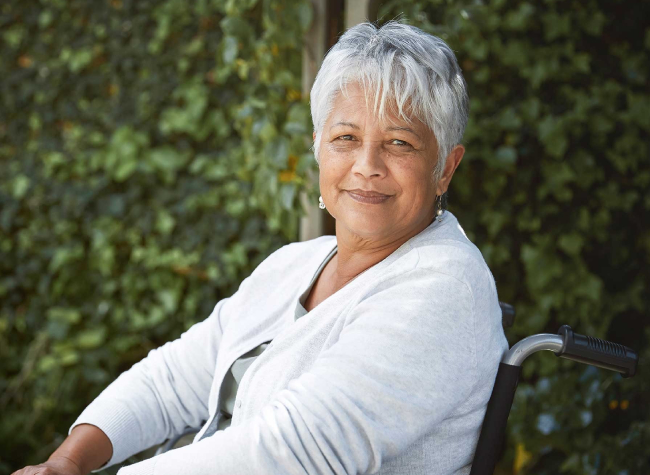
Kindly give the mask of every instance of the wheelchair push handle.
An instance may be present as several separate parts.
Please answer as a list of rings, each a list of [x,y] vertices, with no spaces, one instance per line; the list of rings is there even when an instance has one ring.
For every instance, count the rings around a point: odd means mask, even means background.
[[[624,377],[630,377],[635,375],[639,356],[635,351],[622,345],[583,335],[575,334],[569,326],[563,325],[557,334],[539,334],[530,336],[516,343],[504,356],[499,366],[492,392],[487,408],[473,462],[470,475],[493,475],[495,465],[500,457],[508,418],[518,384],[522,364],[527,357],[539,351],[546,350],[553,351],[556,356],[622,373]]]
[[[561,349],[555,352],[557,356],[621,373],[623,377],[631,377],[635,375],[638,361],[638,356],[635,351],[622,345],[597,338],[574,333],[570,326],[564,325],[557,331],[563,341]]]

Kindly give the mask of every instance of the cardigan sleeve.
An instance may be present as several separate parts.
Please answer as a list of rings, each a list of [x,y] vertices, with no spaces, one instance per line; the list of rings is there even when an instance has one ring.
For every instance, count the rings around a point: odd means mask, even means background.
[[[101,429],[110,439],[113,449],[112,457],[102,469],[120,462],[137,453],[180,433],[188,427],[199,427],[208,417],[208,402],[217,354],[228,307],[228,298],[219,302],[207,319],[194,325],[178,339],[153,350],[142,360],[123,373],[100,394],[81,414],[69,430],[80,424],[92,424]]]
[[[478,378],[474,317],[474,297],[468,285],[452,276],[417,268],[401,275],[386,278],[373,293],[351,310],[338,341],[319,356],[310,370],[292,381],[252,419],[195,443],[121,469],[118,475],[209,475],[292,474],[365,474],[379,471],[383,462],[402,453],[415,441],[428,433],[441,421],[449,416],[470,394]]]

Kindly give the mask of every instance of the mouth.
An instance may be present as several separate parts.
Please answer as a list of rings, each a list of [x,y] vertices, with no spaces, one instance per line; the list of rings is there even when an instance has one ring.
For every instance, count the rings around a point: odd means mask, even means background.
[[[393,196],[384,194],[374,191],[368,190],[355,189],[353,190],[345,190],[350,197],[354,200],[361,203],[368,204],[381,204]]]

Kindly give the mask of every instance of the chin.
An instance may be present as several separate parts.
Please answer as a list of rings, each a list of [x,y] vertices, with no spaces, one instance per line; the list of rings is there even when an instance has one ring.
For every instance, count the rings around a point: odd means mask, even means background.
[[[377,216],[369,213],[346,213],[345,215],[337,219],[337,226],[341,225],[345,227],[351,232],[359,237],[371,239],[376,238],[378,239],[385,236],[387,232],[387,223],[382,220]]]

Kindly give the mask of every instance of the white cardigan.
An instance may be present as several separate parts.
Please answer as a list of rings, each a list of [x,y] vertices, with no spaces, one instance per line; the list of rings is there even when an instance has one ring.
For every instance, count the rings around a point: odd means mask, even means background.
[[[381,474],[385,475],[468,474],[499,361],[507,348],[494,280],[479,250],[468,240],[454,215],[445,211],[442,223],[436,222],[296,321],[296,304],[322,262],[337,244],[333,235],[285,246],[268,257],[242,284],[233,296],[218,303],[210,316],[126,371],[91,403],[72,426],[87,422],[102,429],[113,443],[113,456],[104,468],[182,432],[186,427],[202,428],[192,444],[121,469],[119,475]],[[269,339],[273,341],[246,372],[239,387],[231,427],[216,432],[220,384],[235,359]]]

